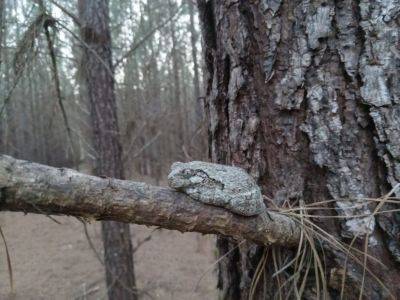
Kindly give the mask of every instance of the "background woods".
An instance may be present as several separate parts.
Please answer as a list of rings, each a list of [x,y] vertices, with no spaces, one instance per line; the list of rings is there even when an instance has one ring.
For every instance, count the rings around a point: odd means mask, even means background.
[[[187,2],[166,1],[110,1],[109,6],[113,58],[112,65],[116,97],[124,164],[127,177],[140,175],[159,180],[164,177],[171,161],[193,158],[204,159],[206,154],[204,140],[204,132],[200,107],[199,90],[201,74],[199,26],[194,10],[190,8]],[[3,1],[1,9],[1,75],[0,87],[1,99],[0,142],[1,152],[23,158],[56,166],[67,166],[86,170],[91,168],[95,154],[91,142],[91,133],[89,101],[84,91],[85,85],[81,60],[82,52],[87,50],[87,44],[80,36],[77,3],[66,1],[45,1],[45,17],[39,6],[30,1]],[[57,88],[43,24],[51,18],[56,19],[48,27],[55,54],[59,80],[61,102],[58,98]],[[64,107],[72,136],[69,140],[59,101]],[[99,57],[97,64],[104,64]]]
[[[159,184],[165,179],[171,162],[195,159],[206,160],[205,128],[200,90],[202,72],[200,58],[201,47],[197,15],[192,2],[183,1],[106,1],[102,0],[84,1],[18,1],[8,0],[0,2],[0,152],[20,158],[56,166],[70,167],[89,173],[116,178],[136,178]],[[140,236],[146,233],[141,229],[131,234],[128,226],[105,221],[102,232],[105,249],[104,261],[107,267],[107,289],[110,299],[134,299],[147,292],[136,288],[132,256],[131,235],[135,244],[140,243]],[[98,259],[103,262],[100,245],[96,245]],[[51,247],[46,240],[42,243],[51,253]],[[198,247],[203,247],[197,238]],[[91,275],[87,282],[94,281]]]

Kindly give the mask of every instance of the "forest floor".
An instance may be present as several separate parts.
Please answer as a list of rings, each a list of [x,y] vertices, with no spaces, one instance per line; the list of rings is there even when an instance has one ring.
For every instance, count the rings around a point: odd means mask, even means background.
[[[9,279],[4,245],[0,239],[0,299],[24,300],[29,299],[107,299],[104,281],[104,273],[103,268],[89,244],[84,232],[83,224],[75,218],[69,217],[55,217],[62,224],[57,224],[46,216],[29,214],[0,212],[0,225],[5,235],[11,257],[15,289],[15,294],[10,296]],[[134,254],[135,270],[139,289],[143,292],[141,299],[216,299],[216,274],[212,266],[216,259],[214,253],[214,237],[190,233],[182,234],[176,231],[158,230],[137,225],[131,225],[133,243],[134,247],[142,240],[152,233],[151,239],[141,245]],[[87,225],[88,231],[97,251],[102,252],[101,234],[99,221]]]

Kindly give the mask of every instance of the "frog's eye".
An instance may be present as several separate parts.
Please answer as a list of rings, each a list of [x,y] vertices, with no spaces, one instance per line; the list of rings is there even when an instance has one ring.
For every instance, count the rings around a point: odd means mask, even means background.
[[[191,171],[187,169],[185,169],[184,171],[183,169],[183,174],[186,175],[191,175]]]

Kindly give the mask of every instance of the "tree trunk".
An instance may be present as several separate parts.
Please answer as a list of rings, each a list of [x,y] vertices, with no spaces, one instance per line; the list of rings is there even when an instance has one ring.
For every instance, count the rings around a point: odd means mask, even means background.
[[[194,6],[192,2],[193,1],[188,1],[189,10],[190,22],[191,47],[192,52],[193,66],[194,77],[193,78],[194,90],[194,94],[196,102],[199,102],[200,92],[200,88],[199,71],[197,53],[197,48],[196,44],[198,39],[198,35],[195,28],[195,20]],[[201,111],[201,106],[200,108],[200,113]],[[197,110],[197,105],[196,108]]]
[[[184,104],[181,98],[181,86],[180,82],[181,80],[179,64],[180,64],[179,57],[179,52],[177,36],[175,23],[170,21],[171,49],[172,75],[173,77],[173,99],[172,104],[176,113],[176,136],[177,140],[176,142],[178,146],[177,151],[181,154],[181,146],[185,144],[186,129],[184,125]],[[175,3],[169,0],[168,5],[169,17],[172,17],[177,9]]]
[[[122,179],[124,175],[122,162],[119,132],[112,65],[111,38],[109,27],[109,9],[107,0],[79,0],[78,5],[80,19],[82,23],[81,30],[81,36],[86,45],[83,49],[82,67],[89,101],[91,122],[93,131],[93,140],[96,156],[95,175],[113,177]],[[137,299],[133,262],[133,256],[129,225],[115,222],[102,222],[102,232],[104,247],[104,256],[108,294],[109,299]]]
[[[0,68],[2,64],[3,55],[2,51],[4,51],[3,46],[3,35],[4,27],[5,21],[4,23],[5,15],[5,9],[4,0],[0,0]]]
[[[3,53],[4,49],[3,45],[4,33],[5,29],[4,26],[5,22],[4,21],[5,15],[4,13],[5,9],[4,0],[0,0],[0,72],[2,72],[2,68],[1,67],[3,62],[3,58],[4,54]],[[0,115],[0,151],[3,152],[5,147],[4,134],[3,130],[4,132],[3,126],[4,128],[3,122],[4,124],[4,117]],[[0,84],[0,89],[4,89],[5,88],[3,84]],[[0,93],[0,94],[3,98],[3,93]]]
[[[191,45],[193,64],[193,70],[194,74],[193,79],[194,88],[195,108],[195,126],[199,126],[203,119],[203,102],[200,97],[200,87],[199,70],[198,61],[197,48],[196,44],[198,39],[198,34],[195,28],[195,18],[194,5],[191,0],[188,1],[190,22]]]
[[[204,111],[203,98],[200,91],[200,80],[198,58],[198,51],[197,46],[198,36],[198,32],[195,27],[195,4],[190,0],[188,1],[190,21],[189,27],[191,38],[191,45],[193,65],[193,74],[194,96],[195,105],[194,110],[194,122],[190,122],[192,123],[191,131],[195,133],[195,139],[192,137],[189,139],[191,143],[194,142],[193,148],[197,150],[196,153],[196,157],[201,158],[206,158],[205,150],[207,147],[205,143],[206,141],[206,134],[204,129],[203,131],[204,123]]]
[[[324,218],[310,218],[314,225],[303,226],[305,241],[298,252],[273,248],[263,248],[250,243],[239,246],[229,238],[218,238],[217,245],[221,256],[230,252],[219,264],[219,286],[223,299],[270,299],[283,297],[312,299],[316,298],[375,299],[399,298],[400,262],[399,225],[396,213],[381,214],[377,217],[348,218],[391,208],[362,198],[376,198],[385,194],[400,181],[400,87],[399,82],[398,15],[400,7],[389,1],[317,0],[232,1],[198,0],[205,49],[206,71],[206,112],[209,122],[210,154],[213,162],[242,166],[259,181],[265,195],[272,200],[267,205],[294,206],[304,203],[306,208],[312,203],[328,200],[333,201],[318,205],[330,209],[306,211],[318,215],[325,214]],[[349,256],[346,252],[350,243],[354,248]],[[368,257],[354,249],[368,250]],[[347,243],[343,249],[334,240]],[[370,257],[377,257],[387,268]],[[330,237],[318,229],[331,233]],[[314,238],[305,238],[312,232]],[[297,256],[295,263],[288,263]]]

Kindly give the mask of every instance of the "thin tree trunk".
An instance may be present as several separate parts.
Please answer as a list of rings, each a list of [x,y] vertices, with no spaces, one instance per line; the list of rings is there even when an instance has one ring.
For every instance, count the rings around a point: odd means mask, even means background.
[[[200,89],[199,68],[198,63],[197,46],[196,46],[198,38],[198,34],[195,28],[195,17],[194,6],[193,2],[190,0],[188,2],[189,9],[190,23],[191,45],[193,64],[194,78],[193,76],[194,91],[195,105],[195,109],[196,127],[202,121],[203,117],[203,108],[202,101],[200,98]]]
[[[265,194],[278,206],[309,204],[326,200],[334,201],[323,205],[331,210],[311,211],[316,215],[325,214],[342,217],[370,213],[381,208],[365,200],[348,200],[366,197],[379,197],[386,193],[400,181],[400,96],[398,58],[399,27],[396,22],[400,7],[387,1],[313,1],[303,0],[263,1],[233,1],[198,0],[205,49],[206,73],[206,111],[209,121],[210,150],[212,161],[240,166],[246,169],[257,179]],[[323,265],[319,272],[314,272],[318,261],[313,250],[308,269],[297,270],[294,263],[279,272],[297,253],[292,251],[258,247],[250,243],[236,248],[237,244],[229,238],[219,238],[217,244],[220,255],[231,253],[219,263],[219,286],[223,299],[270,299],[282,297],[312,299],[321,298],[368,299],[400,298],[400,270],[398,265],[400,249],[398,220],[395,213],[374,217],[335,219],[313,219],[315,231],[317,225],[331,234],[336,240],[350,244],[354,238],[353,246],[379,259],[386,268],[354,250],[354,257],[348,258],[344,250],[328,241],[327,234],[314,235]],[[309,279],[301,286],[306,273]],[[315,278],[320,278],[318,285]]]
[[[79,0],[78,4],[81,23],[81,37],[90,49],[85,46],[83,52],[82,65],[90,108],[94,147],[97,152],[95,174],[103,176],[113,177],[122,179],[124,175],[121,157],[121,151],[113,75],[111,54],[111,37],[109,27],[109,9],[107,0]],[[102,230],[107,286],[109,299],[137,299],[133,261],[133,257],[129,225],[115,222],[102,222]]]
[[[4,29],[5,19],[5,5],[4,0],[0,0],[0,74],[2,74],[2,69],[1,67],[3,63],[3,59],[4,55],[3,53],[4,49],[3,44],[4,35],[5,27]],[[0,116],[0,151],[4,151],[5,146],[4,135],[4,119],[6,119],[2,116]],[[4,89],[5,91],[5,87],[2,82],[1,84],[0,82],[0,88],[2,91],[0,94],[1,97],[4,98],[3,93]]]
[[[183,119],[184,119],[183,104],[182,105],[181,92],[180,79],[178,54],[178,43],[176,35],[176,28],[174,22],[171,22],[170,25],[171,43],[172,47],[171,52],[172,67],[173,83],[173,106],[175,107],[174,111],[176,112],[176,133],[178,140],[176,141],[178,146],[178,152],[181,152],[180,146],[184,145],[185,140],[186,130]],[[168,1],[169,16],[172,17],[176,9],[176,7],[171,0]]]
[[[3,40],[4,36],[3,36],[5,20],[5,5],[4,0],[0,0],[0,68],[2,64],[3,54],[2,52],[4,51],[3,44]]]

